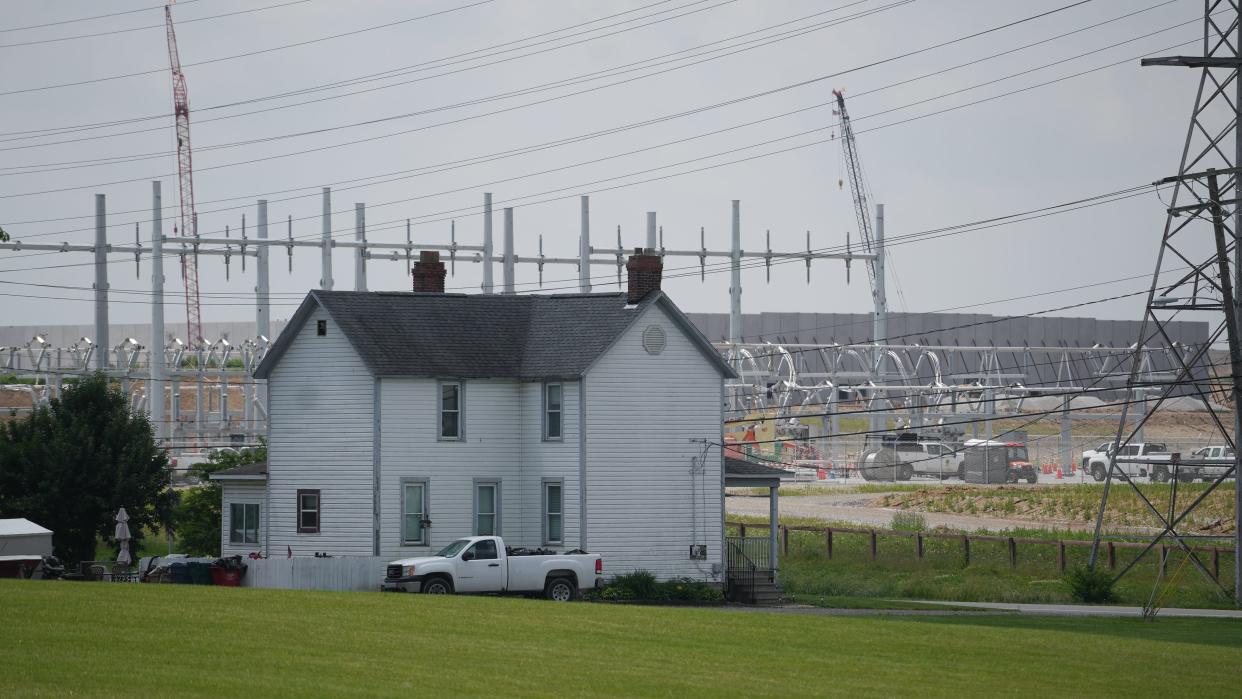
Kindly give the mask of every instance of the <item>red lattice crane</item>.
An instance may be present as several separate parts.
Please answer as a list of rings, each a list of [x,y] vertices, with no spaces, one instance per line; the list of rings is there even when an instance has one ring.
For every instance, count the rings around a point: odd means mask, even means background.
[[[165,5],[167,41],[172,79],[174,110],[176,127],[180,206],[180,230],[182,237],[198,238],[193,189],[192,156],[191,152],[188,95],[185,78],[181,68],[170,4]],[[182,256],[182,274],[184,282],[187,317],[187,341],[193,345],[202,341],[202,330],[198,267],[197,243],[192,251]]]

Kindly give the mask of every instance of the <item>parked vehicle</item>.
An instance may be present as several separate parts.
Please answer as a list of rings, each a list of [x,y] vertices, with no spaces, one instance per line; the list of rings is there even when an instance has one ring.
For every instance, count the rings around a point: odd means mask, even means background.
[[[1026,445],[1018,442],[1003,442],[978,439],[966,440],[964,445],[967,450],[982,447],[990,449],[1004,448],[1005,452],[1006,467],[1005,482],[1014,483],[1024,480],[1031,484],[1038,483],[1038,473],[1034,465],[1030,462]]]
[[[603,587],[602,557],[598,554],[578,553],[560,553],[545,549],[508,548],[500,537],[482,536],[458,539],[431,556],[400,559],[389,563],[380,590],[389,591],[420,592],[430,594],[476,593],[540,595],[559,602],[575,599],[582,587]]]
[[[1178,479],[1184,482],[1190,482],[1196,479],[1201,479],[1208,482],[1214,481],[1226,472],[1235,462],[1236,456],[1233,448],[1226,446],[1209,446],[1199,448],[1192,452],[1187,459],[1191,463],[1179,465],[1178,470]]]
[[[1171,471],[1167,462],[1169,457],[1165,443],[1131,443],[1123,446],[1117,454],[1116,467],[1131,478],[1150,475],[1153,482],[1168,482],[1171,477]],[[1097,482],[1104,481],[1109,467],[1109,460],[1115,448],[1112,441],[1100,446],[1105,450],[1096,450],[1088,460],[1088,452],[1084,452],[1084,469]],[[1158,458],[1155,462],[1147,461],[1129,461],[1140,457],[1162,457],[1163,463]]]
[[[1115,442],[1109,441],[1101,444],[1092,449],[1083,450],[1080,465],[1080,470],[1085,473],[1092,473],[1092,463],[1098,460],[1102,460],[1106,469],[1109,456]]]
[[[964,453],[960,447],[935,440],[920,439],[915,431],[896,434],[887,434],[869,439],[862,456],[863,467],[862,474],[867,480],[909,480],[915,475],[933,477],[942,480],[952,477],[963,478]]]

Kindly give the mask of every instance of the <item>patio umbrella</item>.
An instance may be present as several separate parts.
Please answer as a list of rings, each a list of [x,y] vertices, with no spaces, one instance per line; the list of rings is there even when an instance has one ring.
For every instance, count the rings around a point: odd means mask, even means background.
[[[116,563],[128,566],[133,562],[129,549],[129,543],[132,537],[127,523],[129,518],[124,507],[121,507],[115,517],[117,523],[114,535],[114,538],[120,543],[120,551]]]

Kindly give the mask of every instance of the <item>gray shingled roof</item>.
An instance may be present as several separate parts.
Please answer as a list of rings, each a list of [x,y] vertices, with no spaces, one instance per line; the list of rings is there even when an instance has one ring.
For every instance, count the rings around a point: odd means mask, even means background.
[[[745,459],[726,457],[725,462],[726,477],[754,477],[759,478],[763,477],[787,479],[793,479],[793,474],[784,469],[771,467]]]
[[[408,376],[442,378],[506,378],[529,379],[580,377],[652,303],[661,303],[725,375],[733,373],[715,350],[661,292],[651,294],[635,307],[627,307],[625,293],[558,295],[473,295],[400,292],[311,291],[255,374],[264,379],[316,305],[322,306],[342,330],[371,372],[377,376]]]
[[[214,480],[217,479],[225,480],[229,479],[253,477],[265,477],[267,474],[267,462],[263,461],[239,466],[214,472],[209,477]]]

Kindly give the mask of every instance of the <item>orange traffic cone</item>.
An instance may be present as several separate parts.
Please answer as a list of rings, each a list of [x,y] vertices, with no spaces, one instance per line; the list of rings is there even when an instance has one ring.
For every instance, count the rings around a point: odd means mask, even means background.
[[[1058,466],[1056,470],[1056,479],[1059,479],[1057,480],[1063,479],[1063,474],[1062,470],[1060,466]]]

